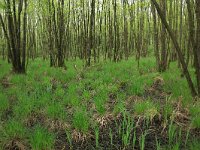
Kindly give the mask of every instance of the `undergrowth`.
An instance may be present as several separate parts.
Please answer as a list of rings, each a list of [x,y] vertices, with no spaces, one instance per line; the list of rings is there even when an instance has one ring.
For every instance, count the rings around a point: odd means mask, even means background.
[[[115,63],[110,62],[100,63],[89,68],[85,68],[81,60],[66,62],[66,70],[59,68],[50,68],[47,62],[37,58],[34,62],[30,61],[26,75],[16,75],[11,72],[10,65],[5,62],[0,60],[0,96],[0,115],[1,119],[0,126],[0,149],[19,147],[38,150],[47,149],[57,149],[70,148],[68,149],[84,148],[84,143],[89,144],[92,148],[103,149],[109,145],[110,149],[146,149],[149,144],[156,149],[199,149],[199,145],[200,113],[199,108],[200,104],[192,99],[186,80],[181,76],[181,72],[176,63],[171,63],[170,69],[163,73],[157,73],[155,66],[155,60],[151,58],[141,59],[140,68],[137,68],[137,62],[132,59]],[[159,91],[154,84],[158,76],[163,82],[161,92],[165,94],[163,98],[159,99]],[[151,91],[158,92],[157,98],[153,97],[146,91]],[[190,68],[190,72],[194,75],[194,70]],[[150,140],[153,144],[147,142]]]

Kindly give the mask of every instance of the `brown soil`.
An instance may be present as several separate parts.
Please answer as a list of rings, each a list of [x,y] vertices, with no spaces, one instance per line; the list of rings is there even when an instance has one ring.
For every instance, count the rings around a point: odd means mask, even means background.
[[[58,132],[55,145],[55,149],[59,150],[63,149],[68,150],[66,149],[85,150],[97,149],[108,150],[117,150],[121,149],[128,150],[133,149],[133,145],[127,146],[127,147],[123,145],[122,137],[119,133],[120,124],[122,124],[123,117],[120,115],[113,120],[109,120],[106,125],[102,126],[100,126],[99,131],[99,145],[98,149],[96,146],[95,137],[95,133],[92,129],[89,133],[85,134],[75,131],[71,132],[72,142],[71,146],[67,140],[67,136],[64,130]],[[168,125],[164,130],[162,119],[155,117],[153,121],[147,126],[145,125],[145,121],[146,120],[142,119],[138,122],[139,119],[140,118],[135,118],[134,121],[139,123],[137,127],[132,128],[132,130],[130,136],[131,141],[133,141],[133,136],[135,131],[137,137],[136,142],[136,144],[134,148],[135,150],[139,150],[140,148],[140,143],[139,143],[141,135],[142,135],[144,131],[148,131],[147,132],[145,143],[145,150],[155,150],[156,148],[156,138],[160,143],[162,145],[167,145],[168,141],[167,137]],[[199,131],[192,130],[191,132],[195,133],[195,137],[200,138]],[[182,141],[184,141],[186,136],[187,132],[183,130],[182,135]],[[110,131],[112,131],[113,138],[112,142],[113,144],[111,145]],[[184,143],[185,142],[181,143],[181,149],[185,149],[184,144]]]
[[[24,142],[18,139],[15,140],[12,140],[7,143],[4,147],[5,150],[26,150],[29,148],[25,146]]]
[[[3,87],[4,88],[8,88],[14,84],[10,83],[10,80],[8,76],[4,76],[0,81],[0,82]]]
[[[119,132],[120,127],[122,131],[122,123],[124,119],[122,113],[115,116],[112,115],[112,109],[107,109],[107,107],[112,108],[116,102],[116,94],[110,93],[108,102],[106,106],[107,113],[103,116],[97,115],[97,113],[93,116],[92,120],[96,122],[99,128],[99,147],[96,147],[95,136],[95,132],[93,128],[86,134],[84,134],[74,130],[75,131],[70,132],[72,139],[71,145],[69,144],[65,130],[61,130],[57,132],[57,136],[55,144],[55,149],[61,150],[62,149],[69,150],[67,149],[84,150],[100,149],[105,150],[120,150],[118,149],[128,150],[133,149],[133,145],[125,146],[122,140],[122,136]],[[164,84],[164,80],[161,77],[155,78],[154,82],[151,87],[147,88],[145,92],[144,96],[130,96],[127,100],[125,104],[126,109],[131,115],[131,119],[134,120],[134,125],[131,130],[130,141],[133,141],[133,136],[136,132],[136,144],[134,147],[135,150],[140,150],[140,139],[142,135],[146,130],[147,134],[145,140],[145,150],[156,150],[156,140],[158,140],[162,146],[167,145],[169,140],[168,138],[169,122],[167,123],[165,122],[162,110],[147,123],[147,119],[143,116],[136,116],[132,111],[134,104],[140,101],[144,101],[148,97],[154,101],[159,103],[164,106],[166,98],[171,93],[166,93],[163,88]],[[186,149],[184,143],[188,130],[189,130],[191,121],[188,109],[183,107],[181,98],[172,104],[174,110],[172,115],[174,119],[173,123],[180,128],[182,128],[181,141],[183,141],[180,146],[181,149]],[[195,129],[191,129],[191,138],[194,137],[200,140],[200,130]],[[120,90],[124,90],[126,86],[123,83]],[[112,132],[112,146],[111,143],[110,132]]]
[[[170,92],[166,92],[164,89],[164,83],[165,85],[164,79],[160,77],[156,77],[154,80],[153,84],[149,87],[146,87],[145,92],[143,96],[145,98],[149,98],[154,101],[159,102],[161,102],[162,104],[163,100],[164,100],[169,96],[170,96],[171,93]]]

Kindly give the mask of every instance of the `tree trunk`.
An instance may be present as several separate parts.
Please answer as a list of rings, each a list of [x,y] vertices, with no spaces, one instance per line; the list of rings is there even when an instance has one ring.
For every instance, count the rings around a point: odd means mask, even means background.
[[[174,32],[173,34],[172,30],[168,24],[166,20],[165,16],[159,6],[157,2],[155,1],[157,0],[151,0],[156,8],[159,15],[163,24],[168,32],[170,37],[171,37],[171,39],[178,54],[180,62],[182,66],[183,72],[186,77],[189,87],[191,91],[192,96],[197,96],[197,92],[196,91],[190,75],[186,64],[184,60],[184,58],[181,50],[176,38],[175,37]]]
[[[8,53],[11,57],[12,65],[13,67],[13,71],[16,73],[25,73],[26,55],[26,39],[27,37],[26,33],[26,29],[27,19],[26,21],[27,15],[27,1],[19,0],[17,5],[15,0],[12,1],[12,5],[10,0],[6,0],[7,19],[8,23],[8,28],[6,31],[5,25],[2,18],[2,15],[0,15],[0,20],[3,27],[4,33],[6,37],[8,44]],[[21,15],[23,8],[24,5],[24,15],[23,26],[23,30],[21,31],[22,22],[21,21]],[[21,33],[22,31],[23,38],[21,38]],[[18,9],[15,7],[18,6]]]
[[[163,72],[166,71],[167,67],[167,57],[166,42],[166,30],[164,24],[162,24],[161,37],[161,58],[159,71]],[[161,0],[161,6],[164,17],[165,19],[166,17],[166,0]]]
[[[196,68],[197,84],[198,90],[198,95],[200,98],[200,1],[198,0],[196,0],[196,13],[197,25],[196,40],[196,49],[194,55],[196,56],[193,56],[197,59],[196,60],[195,64]]]
[[[153,18],[154,32],[154,51],[156,59],[157,69],[159,72],[160,68],[160,62],[159,47],[158,33],[157,22],[157,18],[155,8],[153,4],[152,5],[152,10]]]

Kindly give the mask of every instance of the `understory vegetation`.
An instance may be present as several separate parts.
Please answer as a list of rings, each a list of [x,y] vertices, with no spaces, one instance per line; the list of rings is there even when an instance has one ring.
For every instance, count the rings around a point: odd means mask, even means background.
[[[38,58],[33,62],[29,62],[26,75],[10,73],[11,65],[1,60],[0,63],[0,120],[0,149],[34,149],[32,150],[70,149],[138,149],[142,150],[147,149],[170,149],[177,150],[182,149],[196,150],[200,149],[200,101],[192,98],[188,85],[176,63],[171,63],[169,69],[163,73],[157,73],[155,66],[155,58],[149,58],[141,59],[140,64],[140,69],[137,69],[137,62],[131,58],[127,61],[122,61],[117,63],[111,62],[102,62],[85,68],[82,60],[71,60],[65,63],[67,68],[50,68],[48,62]],[[194,69],[189,68],[193,78],[195,73]]]
[[[200,0],[0,0],[0,150],[200,150]]]

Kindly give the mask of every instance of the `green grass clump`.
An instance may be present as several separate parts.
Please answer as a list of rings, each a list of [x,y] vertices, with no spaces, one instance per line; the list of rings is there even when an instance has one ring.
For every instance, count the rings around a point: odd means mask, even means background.
[[[200,148],[200,144],[199,140],[195,139],[190,143],[189,144],[189,150],[199,150]]]
[[[153,82],[155,77],[159,74],[155,73],[154,73],[152,74],[147,75],[149,76],[145,75],[134,75],[132,76],[130,82],[129,80],[130,84],[129,82],[130,86],[128,88],[128,95],[139,95],[139,96],[144,94],[145,90],[145,88],[150,86],[150,84],[151,86]]]
[[[77,74],[76,70],[75,70],[74,66],[68,65],[67,67],[67,71],[65,72],[64,73],[61,77],[64,77],[60,79],[62,80],[60,81],[68,82],[75,78]]]
[[[55,140],[55,139],[54,135],[53,135],[47,131],[47,130],[40,126],[36,126],[34,129],[33,133],[30,136],[30,144],[32,149],[35,150],[53,149],[54,144]]]
[[[46,93],[42,94],[38,91],[34,91],[36,92],[33,96],[32,98],[34,103],[34,108],[37,109],[43,109],[44,107],[45,106],[52,102],[52,94],[50,93]]]
[[[120,113],[121,112],[125,111],[126,108],[125,107],[123,102],[121,101],[117,103],[114,107],[113,113],[114,112],[116,114]]]
[[[157,110],[157,109],[154,103],[148,100],[144,101],[143,101],[136,103],[135,102],[134,108],[133,108],[135,113],[139,115],[144,114],[150,110],[153,109]]]
[[[86,133],[88,131],[89,127],[89,117],[87,116],[87,112],[82,110],[77,110],[74,112],[73,119],[73,125],[75,128],[76,129],[82,132]]]
[[[102,115],[104,114],[106,110],[105,108],[105,104],[102,100],[101,102],[101,99],[96,99],[95,102],[95,107],[98,112]]]
[[[27,131],[23,124],[19,121],[13,120],[8,120],[10,121],[6,122],[7,123],[0,128],[1,141],[3,138],[4,142],[16,139],[21,139],[21,140],[26,138],[27,136]]]
[[[199,107],[200,109],[200,104],[199,103],[195,104],[197,105],[191,106],[189,110],[192,117],[192,127],[196,128],[200,128],[200,111]]]
[[[139,141],[140,149],[143,150],[145,149],[145,139],[147,135],[146,130],[144,134],[143,132],[139,139]]]
[[[34,104],[34,100],[31,96],[30,98],[25,92],[23,94],[22,92],[19,96],[18,94],[17,101],[14,102],[15,105],[12,105],[13,113],[14,117],[17,119],[25,120],[28,117],[32,110],[36,109],[35,105]]]
[[[48,117],[55,119],[62,119],[62,120],[66,118],[67,115],[64,109],[65,109],[63,105],[57,102],[53,103],[47,106],[46,111]]]
[[[122,137],[123,148],[124,147],[126,147],[130,145],[132,141],[131,140],[132,131],[134,130],[134,121],[131,117],[130,115],[125,112],[123,112],[122,128],[121,129],[120,133]]]
[[[64,96],[65,96],[66,93],[64,89],[60,86],[56,88],[54,96],[57,102],[58,100],[62,101]]]
[[[9,73],[11,66],[11,65],[7,63],[4,61],[3,62],[0,58],[0,65],[1,63],[0,70],[0,79],[4,77],[5,75]]]
[[[14,106],[13,110],[14,112],[13,113],[15,118],[17,118],[23,120],[27,118],[31,112],[34,107],[33,108],[33,104],[32,106],[30,101],[30,103],[28,102],[23,102],[22,104]]]
[[[169,126],[168,133],[168,138],[169,146],[171,146],[174,142],[175,138],[177,134],[177,126],[173,124],[172,120]]]
[[[152,102],[148,100],[144,101],[143,101],[136,103],[135,104],[133,110],[134,108],[134,113],[137,115],[143,115],[147,117],[153,118],[158,112],[158,109],[156,105]]]
[[[20,86],[20,88],[25,88],[26,87],[27,77],[26,75],[20,74],[22,75],[14,74],[12,77],[10,82],[15,85]]]
[[[141,59],[140,63],[140,67],[139,68],[140,72],[142,72],[144,74],[148,74],[152,72],[153,71],[155,71],[156,62],[154,58],[150,57],[151,58]]]
[[[67,91],[67,92],[64,97],[63,100],[65,104],[65,105],[69,105],[75,107],[80,105],[80,99],[78,95],[77,90],[78,89],[77,84],[72,83],[70,84],[69,85]]]
[[[142,95],[144,91],[144,85],[139,79],[135,81],[132,81],[131,86],[129,88],[129,95]]]
[[[167,122],[168,118],[172,115],[173,111],[173,107],[171,103],[167,100],[164,107],[163,106],[162,112],[164,116],[165,121]]]
[[[9,102],[6,95],[2,93],[0,93],[0,103],[1,101],[0,108],[0,115],[1,117],[1,113],[9,108]]]
[[[98,94],[94,96],[94,101],[96,109],[100,114],[104,114],[106,110],[105,108],[105,104],[108,98],[108,94],[107,90],[104,90],[106,89],[102,87],[101,89],[100,87],[101,91],[100,89]]]
[[[85,90],[84,90],[82,94],[82,98],[87,101],[89,101],[91,99],[91,95],[89,91]]]
[[[172,98],[176,98],[175,99],[181,96],[183,97],[184,103],[190,103],[192,99],[192,96],[188,86],[188,84],[185,78],[186,77],[181,77],[181,72],[180,68],[177,68],[177,64],[175,63],[171,63],[169,70],[161,74],[165,82],[164,87],[165,91],[169,91],[172,92]]]
[[[200,106],[200,103],[198,103],[193,106],[191,106],[189,110],[191,115],[194,116],[200,115],[200,108],[199,110]]]
[[[198,128],[199,130],[200,126],[200,116],[196,116],[198,117],[194,117],[192,120],[192,125],[194,128]]]

